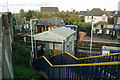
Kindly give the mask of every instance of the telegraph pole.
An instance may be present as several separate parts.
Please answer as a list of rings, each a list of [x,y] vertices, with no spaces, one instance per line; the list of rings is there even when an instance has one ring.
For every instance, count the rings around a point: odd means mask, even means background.
[[[93,19],[93,15],[92,18],[92,25],[91,32],[91,36],[90,47],[90,56],[91,56],[92,44],[93,32],[93,21],[94,23]]]
[[[35,21],[39,19],[30,19],[30,23],[31,33],[31,42],[32,52],[31,55],[33,60],[34,56],[34,52],[33,41],[33,30],[32,25],[32,21]]]

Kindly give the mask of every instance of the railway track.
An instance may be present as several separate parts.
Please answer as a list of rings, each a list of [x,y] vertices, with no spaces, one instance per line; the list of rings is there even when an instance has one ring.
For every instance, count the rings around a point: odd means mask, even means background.
[[[105,43],[97,42],[93,42],[92,51],[93,55],[98,54],[102,53],[101,52],[101,47],[103,46],[107,46],[120,47],[120,44],[110,43]],[[78,50],[76,50],[80,53],[87,54],[89,54],[90,48],[90,42],[88,41],[82,41],[82,42],[78,44]],[[14,39],[15,41],[25,46],[26,47],[31,49],[31,39],[29,35],[29,37],[27,36],[26,35],[27,39],[25,43],[23,38],[26,36],[15,36]],[[38,41],[38,45],[44,45],[44,42],[42,42]],[[74,44],[75,46],[76,48],[76,44]],[[75,43],[76,43],[76,42],[75,41]],[[35,46],[35,45],[34,44],[34,46]]]

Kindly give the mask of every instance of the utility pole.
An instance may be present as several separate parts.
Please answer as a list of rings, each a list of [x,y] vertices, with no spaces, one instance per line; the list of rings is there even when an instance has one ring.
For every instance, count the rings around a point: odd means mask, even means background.
[[[31,33],[31,43],[32,49],[32,53],[31,54],[33,60],[34,57],[34,53],[33,40],[33,30],[32,25],[32,21],[35,21],[39,19],[30,19],[30,23]]]
[[[90,56],[91,56],[92,44],[93,32],[93,21],[94,23],[93,19],[93,15],[92,18],[92,25],[91,32],[91,36],[90,47]]]

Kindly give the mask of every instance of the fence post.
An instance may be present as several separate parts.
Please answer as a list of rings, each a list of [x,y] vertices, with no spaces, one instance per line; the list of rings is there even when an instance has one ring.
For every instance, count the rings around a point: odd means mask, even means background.
[[[68,68],[68,80],[69,80],[69,66]]]
[[[74,67],[75,71],[75,76],[74,74],[76,80],[76,67]]]
[[[111,64],[110,74],[110,78],[111,80],[111,76],[113,75],[113,66]]]
[[[91,68],[90,75],[90,80],[92,79],[92,75],[94,70],[94,67],[92,66],[89,67]]]
[[[105,66],[104,73],[104,80],[106,79],[106,74],[107,66]]]
[[[109,57],[109,63],[111,59],[111,54]]]
[[[104,67],[100,65],[99,76],[99,80],[100,80],[101,77],[102,79],[102,70],[103,72],[102,67]]]
[[[82,66],[80,66],[80,80],[81,80],[82,76]]]
[[[49,79],[49,65],[48,67],[48,71],[47,69],[48,77]]]
[[[120,79],[120,65],[116,65],[118,66],[117,73],[117,79]]]
[[[61,77],[60,73],[61,75],[60,70],[60,66],[59,68],[59,80],[60,80]]]
[[[83,69],[83,80],[85,77],[85,67],[87,66],[84,66]]]
[[[117,62],[118,60],[118,56],[120,55],[117,55],[116,60]]]
[[[86,78],[88,78],[89,70],[89,66],[86,66],[87,70],[86,68]]]
[[[114,60],[114,54],[112,57],[112,63]]]
[[[98,70],[98,66],[95,66],[94,78],[95,79],[97,79]]]
[[[53,80],[54,80],[54,67],[53,69]]]

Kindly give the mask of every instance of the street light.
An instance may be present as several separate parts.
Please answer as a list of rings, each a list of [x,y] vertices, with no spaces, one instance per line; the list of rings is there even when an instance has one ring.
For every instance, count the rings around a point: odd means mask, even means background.
[[[90,47],[90,57],[91,55],[92,46],[92,42],[93,32],[93,21],[94,23],[93,19],[93,15],[92,17],[92,25],[91,32],[91,36]]]
[[[32,21],[37,21],[39,19],[30,19],[30,23],[31,31],[31,41],[32,51],[31,55],[33,59],[34,57],[34,53],[33,40],[33,36],[32,29],[33,31],[32,26]]]

